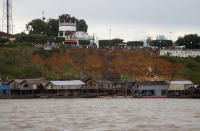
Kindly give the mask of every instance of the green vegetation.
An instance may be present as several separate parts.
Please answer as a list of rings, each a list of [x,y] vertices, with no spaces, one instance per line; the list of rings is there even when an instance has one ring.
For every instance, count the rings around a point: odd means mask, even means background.
[[[200,57],[192,58],[183,58],[173,57],[165,56],[162,58],[165,58],[171,62],[173,63],[174,61],[174,63],[177,62],[184,64],[184,66],[181,71],[177,75],[183,76],[185,78],[189,80],[192,80],[193,82],[200,83]]]
[[[3,77],[6,78],[6,77],[11,78],[31,78],[38,77],[42,76],[42,72],[39,65],[32,62],[30,58],[31,58],[32,54],[35,49],[31,48],[0,48],[0,72]]]
[[[28,46],[24,47],[18,46],[14,48],[2,47],[0,49],[0,72],[3,77],[14,78],[29,78],[44,77],[52,79],[81,79],[87,76],[98,77],[98,78],[107,77],[113,77],[120,76],[125,79],[135,79],[137,76],[142,78],[146,76],[146,70],[150,65],[156,67],[148,75],[150,78],[155,75],[172,74],[175,68],[177,72],[175,76],[185,80],[192,80],[193,82],[200,83],[200,57],[195,58],[191,58],[163,57],[146,57],[150,52],[141,51],[125,52],[115,51],[117,52],[109,52],[107,51],[99,52],[95,50],[67,50],[67,51],[62,48],[52,51],[45,51],[41,49],[33,48]],[[169,76],[163,76],[168,80]],[[180,66],[176,64],[182,64]],[[142,62],[142,66],[140,66]],[[135,73],[136,75],[132,75]]]
[[[79,45],[90,45],[90,41],[88,40],[79,40]]]
[[[107,40],[100,40],[99,43],[100,46],[114,46],[118,44],[120,44],[125,40],[121,39],[115,38],[117,39]]]
[[[173,45],[173,42],[170,40],[152,40],[154,41],[150,41],[150,46],[164,47],[168,47]]]
[[[77,31],[82,31],[87,32],[88,28],[88,26],[85,20],[83,19],[79,19],[81,20],[74,18],[76,17],[72,17],[68,14],[64,14],[60,16],[59,15],[59,19],[54,19],[50,18],[46,21],[45,22],[45,18],[41,19],[35,19],[31,21],[26,25],[26,29],[29,33],[30,34],[38,34],[48,36],[57,36],[58,34],[59,25],[59,21],[64,22],[64,21],[67,22],[71,22],[75,23],[76,22],[77,27]]]
[[[186,46],[186,48],[193,49],[199,49],[200,47],[200,36],[199,36],[196,34],[188,34],[190,35],[186,35],[183,37],[179,37],[177,41],[175,43],[176,45],[181,46]]]
[[[17,34],[16,37],[16,41],[15,39],[14,43],[24,43],[24,42],[32,44],[31,43],[41,44],[39,43],[42,43],[43,44],[47,42],[54,42],[61,43],[65,41],[65,38],[56,36],[51,36],[49,37],[45,35],[41,34],[30,34],[20,33],[22,34]]]
[[[129,46],[143,46],[144,44],[144,42],[142,41],[128,41],[127,44]]]
[[[57,19],[50,19],[52,18],[49,19],[46,21],[45,22],[43,18],[43,20],[41,19],[35,19],[30,22],[26,25],[26,29],[29,33],[30,34],[41,34],[49,36],[57,36],[58,32],[58,29],[59,23]]]

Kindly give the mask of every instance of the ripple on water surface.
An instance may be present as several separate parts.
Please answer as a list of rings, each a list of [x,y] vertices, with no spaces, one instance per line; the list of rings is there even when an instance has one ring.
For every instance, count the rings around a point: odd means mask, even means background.
[[[0,108],[1,106],[0,115],[0,130],[5,131],[70,131],[79,130],[77,131],[110,130],[110,131],[117,130],[126,130],[130,131],[139,129],[146,130],[200,130],[200,100],[186,99],[126,99],[120,98],[122,99],[44,99],[22,100],[0,100]]]

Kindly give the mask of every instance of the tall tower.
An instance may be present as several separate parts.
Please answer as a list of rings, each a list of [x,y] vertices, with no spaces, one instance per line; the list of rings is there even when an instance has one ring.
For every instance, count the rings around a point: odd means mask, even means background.
[[[13,34],[13,27],[12,12],[12,0],[3,0],[3,12],[2,27],[2,31],[7,32],[9,34]]]

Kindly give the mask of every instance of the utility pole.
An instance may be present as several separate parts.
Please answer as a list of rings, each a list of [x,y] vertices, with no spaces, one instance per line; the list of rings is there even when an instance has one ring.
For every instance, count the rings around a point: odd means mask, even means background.
[[[172,34],[172,32],[170,32],[170,40],[172,40],[171,36]]]
[[[109,29],[109,48],[111,44],[111,31],[113,30]]]

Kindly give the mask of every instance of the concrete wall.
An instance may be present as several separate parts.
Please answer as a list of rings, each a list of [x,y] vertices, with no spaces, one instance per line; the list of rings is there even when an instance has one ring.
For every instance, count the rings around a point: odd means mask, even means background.
[[[161,50],[160,52],[160,56],[166,56],[166,55],[178,57],[195,57],[200,56],[200,50]]]
[[[155,97],[156,96],[162,96],[162,90],[168,90],[168,85],[140,85],[138,88],[139,91],[145,91],[150,90],[154,90]]]
[[[76,26],[60,26],[59,29],[59,31],[72,31],[76,32]]]

